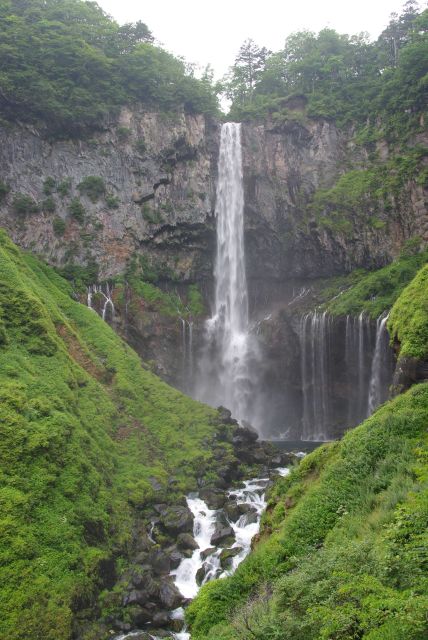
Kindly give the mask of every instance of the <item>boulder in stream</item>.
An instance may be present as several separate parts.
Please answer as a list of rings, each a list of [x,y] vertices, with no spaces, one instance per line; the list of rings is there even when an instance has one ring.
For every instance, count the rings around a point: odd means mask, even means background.
[[[165,580],[161,583],[159,593],[159,598],[161,603],[166,609],[171,610],[178,608],[183,602],[183,597],[171,579],[169,580]]]
[[[171,534],[188,533],[193,533],[193,528],[194,516],[187,506],[170,506],[162,515],[161,524],[167,532]]]
[[[199,546],[193,536],[188,533],[180,533],[177,538],[177,547],[182,550],[186,549],[195,550],[199,548]]]
[[[211,537],[210,544],[216,546],[227,546],[232,545],[235,539],[235,536],[233,528],[229,526],[225,526],[218,522],[215,525],[215,529],[213,534]]]
[[[226,496],[225,492],[220,489],[211,487],[205,487],[200,490],[200,496],[202,500],[204,500],[209,508],[215,510],[222,508],[226,501]]]
[[[233,562],[233,558],[238,555],[242,552],[242,547],[235,547],[223,549],[220,555],[220,564],[224,571],[231,567]]]

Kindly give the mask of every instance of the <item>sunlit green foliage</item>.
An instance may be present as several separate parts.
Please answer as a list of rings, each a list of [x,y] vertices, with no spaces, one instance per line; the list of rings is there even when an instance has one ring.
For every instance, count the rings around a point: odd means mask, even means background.
[[[192,638],[211,640],[318,640],[366,638],[372,640],[400,639],[423,640],[427,632],[428,581],[426,571],[426,556],[428,513],[428,463],[426,425],[428,417],[428,385],[424,383],[384,406],[362,425],[347,434],[342,442],[324,446],[308,456],[290,476],[278,482],[273,490],[264,523],[271,535],[259,543],[256,549],[238,569],[233,577],[206,585],[187,611],[187,617],[192,626]]]
[[[0,232],[0,631],[0,637],[15,640],[34,638],[65,640],[71,638],[71,623],[74,609],[93,603],[102,582],[99,569],[101,561],[124,549],[131,536],[131,520],[134,507],[141,509],[155,496],[151,478],[166,488],[171,474],[177,479],[176,491],[180,493],[194,487],[196,475],[215,472],[216,464],[207,444],[213,436],[212,421],[216,412],[186,397],[169,387],[142,367],[138,357],[97,314],[72,299],[70,284],[32,256],[23,254]],[[171,498],[173,491],[169,487],[163,498]]]
[[[409,356],[423,359],[428,357],[428,264],[416,274],[416,276],[403,292],[393,307],[389,318],[388,327],[391,334],[400,342],[400,357]]]

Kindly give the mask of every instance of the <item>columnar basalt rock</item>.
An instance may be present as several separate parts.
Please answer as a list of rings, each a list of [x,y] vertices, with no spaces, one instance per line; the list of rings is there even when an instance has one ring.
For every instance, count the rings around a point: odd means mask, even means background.
[[[357,147],[353,141],[354,130],[340,131],[333,122],[319,119],[300,118],[279,125],[267,120],[263,123],[246,123],[243,127],[243,162],[244,166],[247,267],[250,293],[263,284],[269,289],[269,281],[286,281],[292,278],[309,278],[326,277],[351,271],[356,268],[377,268],[385,265],[398,255],[404,242],[410,237],[419,236],[428,242],[428,219],[426,195],[421,185],[409,181],[401,201],[393,199],[383,213],[381,225],[355,223],[358,213],[370,218],[370,202],[366,211],[349,214],[351,227],[344,230],[330,228],[322,223],[323,212],[318,220],[310,204],[316,190],[332,188],[342,174],[352,169],[365,169],[369,158],[363,147]]]
[[[137,108],[123,108],[117,120],[106,125],[89,140],[45,140],[33,128],[17,126],[1,130],[0,176],[10,189],[9,194],[0,204],[0,225],[5,226],[18,244],[43,256],[50,262],[61,266],[68,263],[84,265],[91,261],[98,265],[100,278],[105,279],[124,272],[131,256],[140,253],[149,255],[163,267],[164,272],[172,271],[181,280],[194,279],[199,272],[211,274],[210,265],[206,265],[207,246],[212,242],[212,218],[218,145],[218,126],[214,121],[199,115],[148,113]],[[15,194],[25,194],[39,204],[39,211],[26,215],[13,213]],[[95,176],[103,187],[101,194],[87,194],[81,183],[89,176]],[[77,197],[85,209],[81,219],[77,220],[70,212],[70,201]],[[65,222],[62,234],[55,233],[53,221],[59,218]],[[46,208],[46,195],[51,199]]]

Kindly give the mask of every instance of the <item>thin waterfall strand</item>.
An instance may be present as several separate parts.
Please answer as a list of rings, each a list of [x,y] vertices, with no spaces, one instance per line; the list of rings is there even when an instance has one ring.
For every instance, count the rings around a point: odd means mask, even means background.
[[[375,350],[373,358],[369,388],[368,405],[367,414],[370,415],[380,404],[386,400],[386,395],[382,378],[382,375],[387,368],[387,364],[385,360],[388,355],[389,335],[386,326],[389,314],[383,314],[377,319],[376,330],[376,337]]]

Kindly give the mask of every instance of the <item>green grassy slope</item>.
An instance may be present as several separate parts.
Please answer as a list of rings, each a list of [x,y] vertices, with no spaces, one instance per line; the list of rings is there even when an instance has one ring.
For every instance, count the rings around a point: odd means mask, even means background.
[[[400,342],[400,357],[408,356],[423,359],[428,358],[428,265],[419,271],[415,278],[403,292],[392,309],[388,325],[390,333]]]
[[[343,278],[332,279],[320,293],[320,303],[329,300],[322,305],[331,315],[356,315],[363,311],[367,313],[375,320],[381,313],[390,309],[398,298],[404,289],[413,279],[421,267],[428,262],[428,250],[413,253],[413,248],[410,243],[408,250],[404,249],[401,256],[390,264],[378,270],[368,272],[358,270]]]
[[[211,583],[203,588],[187,612],[194,640],[292,640],[422,640],[428,636],[428,529],[428,384],[422,383],[380,408],[360,426],[346,434],[342,441],[325,445],[306,457],[298,468],[275,485],[264,521],[264,532],[255,550],[231,578]],[[410,329],[421,321],[422,301],[427,299],[426,266],[399,297],[392,317],[401,316],[405,339],[410,345],[423,338],[427,349],[428,335]],[[421,348],[405,344],[406,351]],[[405,317],[400,314],[405,307]]]
[[[70,637],[73,611],[89,605],[102,583],[102,561],[129,544],[134,507],[141,511],[153,498],[156,481],[166,488],[171,473],[177,478],[176,492],[182,492],[195,485],[195,476],[213,471],[215,467],[210,448],[216,412],[186,397],[169,387],[143,368],[138,357],[95,313],[71,299],[69,284],[33,257],[22,254],[0,230],[0,637],[10,640],[26,639],[61,640]]]

